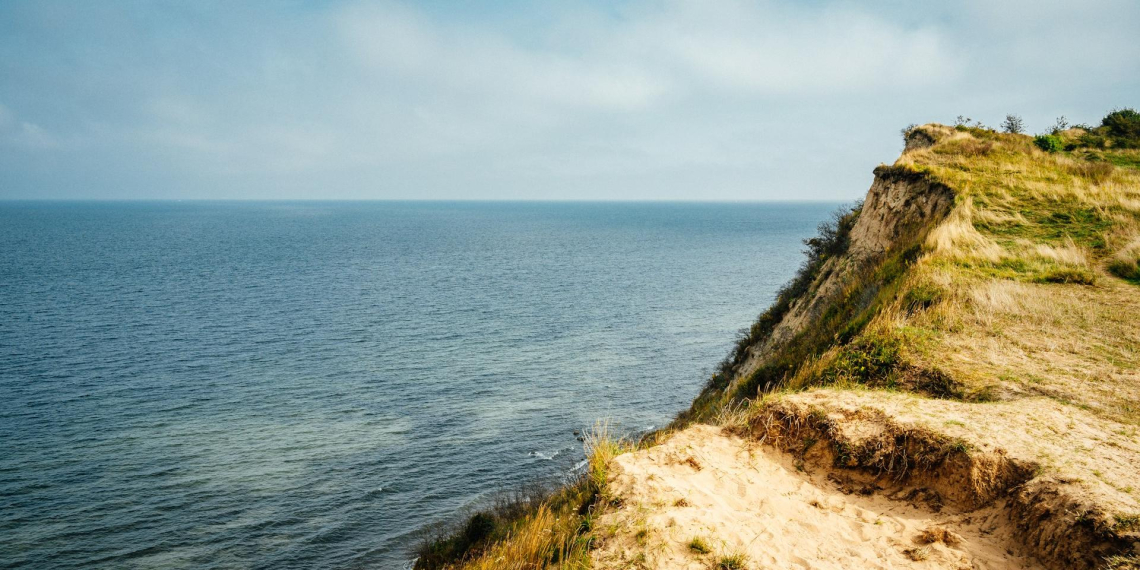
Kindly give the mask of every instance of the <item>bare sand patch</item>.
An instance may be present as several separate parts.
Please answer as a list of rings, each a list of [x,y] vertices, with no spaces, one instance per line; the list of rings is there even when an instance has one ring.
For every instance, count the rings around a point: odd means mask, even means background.
[[[595,523],[603,542],[594,557],[598,568],[700,569],[713,567],[721,557],[742,554],[746,568],[815,569],[885,568],[956,568],[1019,569],[1040,568],[1016,542],[1001,502],[968,513],[934,509],[903,494],[852,489],[827,470],[805,467],[790,455],[723,432],[719,427],[697,425],[677,433],[662,445],[616,457],[611,464],[611,490],[621,506]],[[694,538],[707,547],[707,554],[691,547]]]

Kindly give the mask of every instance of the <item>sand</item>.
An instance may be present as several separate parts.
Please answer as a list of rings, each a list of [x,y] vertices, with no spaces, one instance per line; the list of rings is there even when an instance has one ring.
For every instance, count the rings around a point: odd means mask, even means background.
[[[616,457],[611,466],[611,489],[622,505],[596,522],[603,540],[594,558],[598,568],[710,569],[725,555],[744,554],[746,569],[954,568],[1017,569],[1041,568],[1012,541],[1012,530],[1000,503],[964,514],[944,508],[937,512],[917,501],[907,501],[905,491],[864,493],[840,483],[830,470],[799,466],[790,455],[725,433],[718,427],[698,425],[677,433],[664,444]],[[694,552],[689,545],[698,536],[711,548],[709,553]]]

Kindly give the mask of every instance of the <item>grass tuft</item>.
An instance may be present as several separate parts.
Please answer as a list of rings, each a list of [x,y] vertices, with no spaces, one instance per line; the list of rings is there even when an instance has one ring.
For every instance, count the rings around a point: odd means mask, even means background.
[[[740,553],[734,553],[732,554],[724,555],[718,558],[714,565],[714,570],[745,570],[747,567],[747,559],[745,555]]]
[[[688,548],[690,551],[701,555],[710,553],[712,550],[708,543],[700,536],[694,536],[688,544]]]
[[[927,547],[917,547],[915,548],[907,549],[902,552],[913,561],[924,561],[928,559],[930,554],[930,549]]]
[[[1120,278],[1133,281],[1140,283],[1140,239],[1138,239],[1116,253],[1110,260],[1108,264],[1108,270]]]
[[[607,486],[608,464],[616,456],[631,449],[632,443],[612,437],[607,424],[600,423],[585,437],[588,460],[587,471],[557,491],[527,490],[498,501],[491,509],[472,515],[459,529],[429,539],[417,551],[416,570],[434,570],[448,568],[462,568],[468,570],[493,570],[503,568],[543,569],[548,568],[572,569],[589,567],[591,551],[596,540],[593,520],[611,506],[615,500]]]

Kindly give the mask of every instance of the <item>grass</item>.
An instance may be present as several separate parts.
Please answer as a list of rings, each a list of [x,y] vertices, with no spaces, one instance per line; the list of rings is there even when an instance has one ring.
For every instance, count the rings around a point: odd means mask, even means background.
[[[777,292],[775,301],[748,329],[742,330],[733,349],[719,365],[702,392],[694,402],[692,409],[697,412],[694,416],[701,416],[700,410],[716,409],[707,404],[727,389],[735,369],[741,365],[747,357],[749,349],[769,337],[775,327],[790,311],[793,302],[807,294],[818,278],[827,261],[845,254],[850,243],[850,231],[858,219],[861,208],[861,202],[849,207],[842,207],[832,214],[832,219],[819,224],[817,236],[803,240],[805,259],[792,279]]]
[[[1140,555],[1134,554],[1126,555],[1111,556],[1105,559],[1105,563],[1102,570],[1136,570],[1140,569]]]
[[[462,527],[428,540],[417,552],[416,570],[431,570],[447,568],[461,568],[469,570],[490,570],[503,568],[556,569],[585,569],[590,567],[590,553],[597,536],[592,522],[616,502],[607,485],[608,465],[615,456],[631,449],[632,443],[611,437],[606,424],[599,424],[586,439],[588,462],[587,471],[567,485],[553,492],[529,491],[501,501],[488,510],[472,515]]]
[[[744,332],[692,405],[669,429],[697,420],[744,428],[768,395],[822,385],[858,390],[883,389],[979,403],[1042,395],[1062,406],[1085,410],[1128,426],[1140,426],[1140,383],[1130,380],[1140,368],[1140,344],[1135,317],[1140,305],[1140,149],[1112,146],[1102,134],[1068,131],[1058,134],[1064,150],[1041,151],[1029,136],[996,133],[983,127],[916,126],[934,144],[905,152],[894,165],[877,168],[877,179],[910,185],[923,197],[949,196],[946,217],[914,227],[902,227],[887,252],[858,261],[850,253],[853,232],[865,212],[862,205],[840,211],[806,244],[806,259],[793,280],[780,291],[774,304]],[[632,447],[605,437],[592,437],[588,472],[564,489],[482,517],[472,516],[457,531],[426,546],[416,568],[586,568],[598,534],[592,520],[616,503],[606,485],[606,467],[613,456]],[[962,440],[931,441],[926,453],[932,461],[969,450]],[[809,325],[777,339],[775,332],[797,310]],[[743,555],[715,557],[714,568],[745,568]],[[765,358],[745,375],[741,368],[758,347],[764,347]],[[694,554],[711,554],[709,545],[696,536],[687,545]],[[860,460],[859,450],[835,449],[837,457]],[[818,307],[804,316],[802,306],[818,297]],[[642,441],[647,446],[667,436],[662,432]],[[918,547],[907,554],[918,558],[929,552]]]
[[[706,541],[701,536],[697,536],[692,538],[688,544],[688,549],[692,552],[702,555],[710,553],[712,550]]]
[[[1103,159],[1109,155],[1124,163],[1136,150],[1089,153],[1044,153],[1026,146],[1027,137],[982,132],[969,135],[994,141],[994,150],[986,157],[966,157],[934,147],[902,156],[900,162],[922,169],[957,190],[957,206],[948,220],[932,233],[928,252],[912,272],[914,281],[940,284],[939,302],[894,320],[894,324],[927,331],[936,342],[904,348],[910,362],[926,367],[938,367],[969,386],[965,393],[995,394],[1003,384],[1033,393],[1044,393],[1114,419],[1136,423],[1140,415],[1120,404],[1140,398],[1140,387],[1113,381],[1140,364],[1140,350],[1134,332],[1136,326],[1117,315],[1136,308],[1135,289],[1140,277],[1140,172]],[[1105,380],[1093,383],[1082,380],[1091,376]],[[1016,368],[1018,379],[1003,373]]]
[[[1109,261],[1107,267],[1110,272],[1123,279],[1140,283],[1140,238],[1117,251]]]
[[[823,304],[788,341],[778,345],[757,339],[765,355],[753,373],[733,367],[720,394],[701,394],[706,406],[752,411],[757,407],[735,403],[742,397],[765,402],[766,396],[821,385],[855,391],[871,388],[962,400],[979,415],[986,408],[1007,409],[1011,399],[1047,397],[1055,406],[1129,426],[1140,426],[1140,381],[1140,336],[1135,315],[1140,314],[1140,170],[1140,150],[1107,148],[1044,152],[1028,136],[1001,134],[978,128],[954,129],[928,124],[920,128],[934,144],[905,152],[893,166],[876,169],[880,182],[885,175],[913,181],[914,199],[922,199],[939,184],[953,191],[953,208],[926,233],[905,234],[879,259],[856,272],[836,273],[836,267],[857,262],[847,257],[824,263],[812,274],[815,280],[800,297],[787,300],[789,307]],[[932,441],[928,455],[933,459],[971,451],[965,440]],[[860,449],[833,448],[838,463],[862,465]],[[733,425],[743,423],[738,412],[723,414],[694,406],[693,417],[727,417]],[[1115,519],[1120,528],[1133,529],[1136,523],[1127,515]],[[1085,452],[1075,450],[1069,461],[1085,464]],[[930,552],[918,547],[907,554],[919,560]],[[840,292],[829,298],[817,297],[831,285]],[[866,235],[864,227],[855,227],[855,235]],[[1115,471],[1113,481],[1127,482]]]
[[[747,568],[747,560],[746,556],[740,553],[731,554],[720,556],[716,561],[713,567],[716,570],[743,570]]]
[[[929,547],[917,547],[915,548],[907,549],[903,551],[907,557],[914,561],[923,561],[929,559],[930,551]]]
[[[1080,147],[1062,152],[1042,152],[1029,136],[998,133],[982,128],[916,127],[935,144],[905,152],[893,166],[877,169],[877,175],[952,189],[954,205],[946,217],[927,232],[901,237],[881,259],[857,272],[841,275],[841,290],[799,333],[779,346],[769,346],[758,367],[746,375],[739,374],[742,355],[765,342],[789,308],[817,294],[845,260],[811,257],[779,302],[745,336],[684,419],[711,419],[730,403],[761,394],[824,385],[917,391],[932,396],[981,402],[998,400],[1013,392],[1045,395],[1126,423],[1140,423],[1140,409],[1127,403],[1140,400],[1140,385],[1115,381],[1140,366],[1140,347],[1130,315],[1140,310],[1140,186],[1140,149]],[[824,231],[822,240],[834,239],[835,232]],[[1071,143],[1076,132],[1058,136]]]
[[[1114,530],[1121,531],[1140,529],[1140,514],[1118,514],[1114,515],[1115,523]]]

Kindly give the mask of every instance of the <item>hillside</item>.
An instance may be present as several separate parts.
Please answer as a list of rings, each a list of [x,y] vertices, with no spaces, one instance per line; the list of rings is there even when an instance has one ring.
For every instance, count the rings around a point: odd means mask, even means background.
[[[895,164],[880,166],[864,202],[820,229],[801,271],[720,366],[691,408],[669,429],[633,446],[596,439],[589,475],[550,499],[534,499],[469,522],[463,532],[428,548],[419,567],[527,568],[538,567],[746,568],[808,566],[1135,568],[1140,551],[1140,174],[1140,151],[1104,141],[1105,128],[1062,130],[1047,140],[975,127],[930,124],[906,130],[906,148]]]

